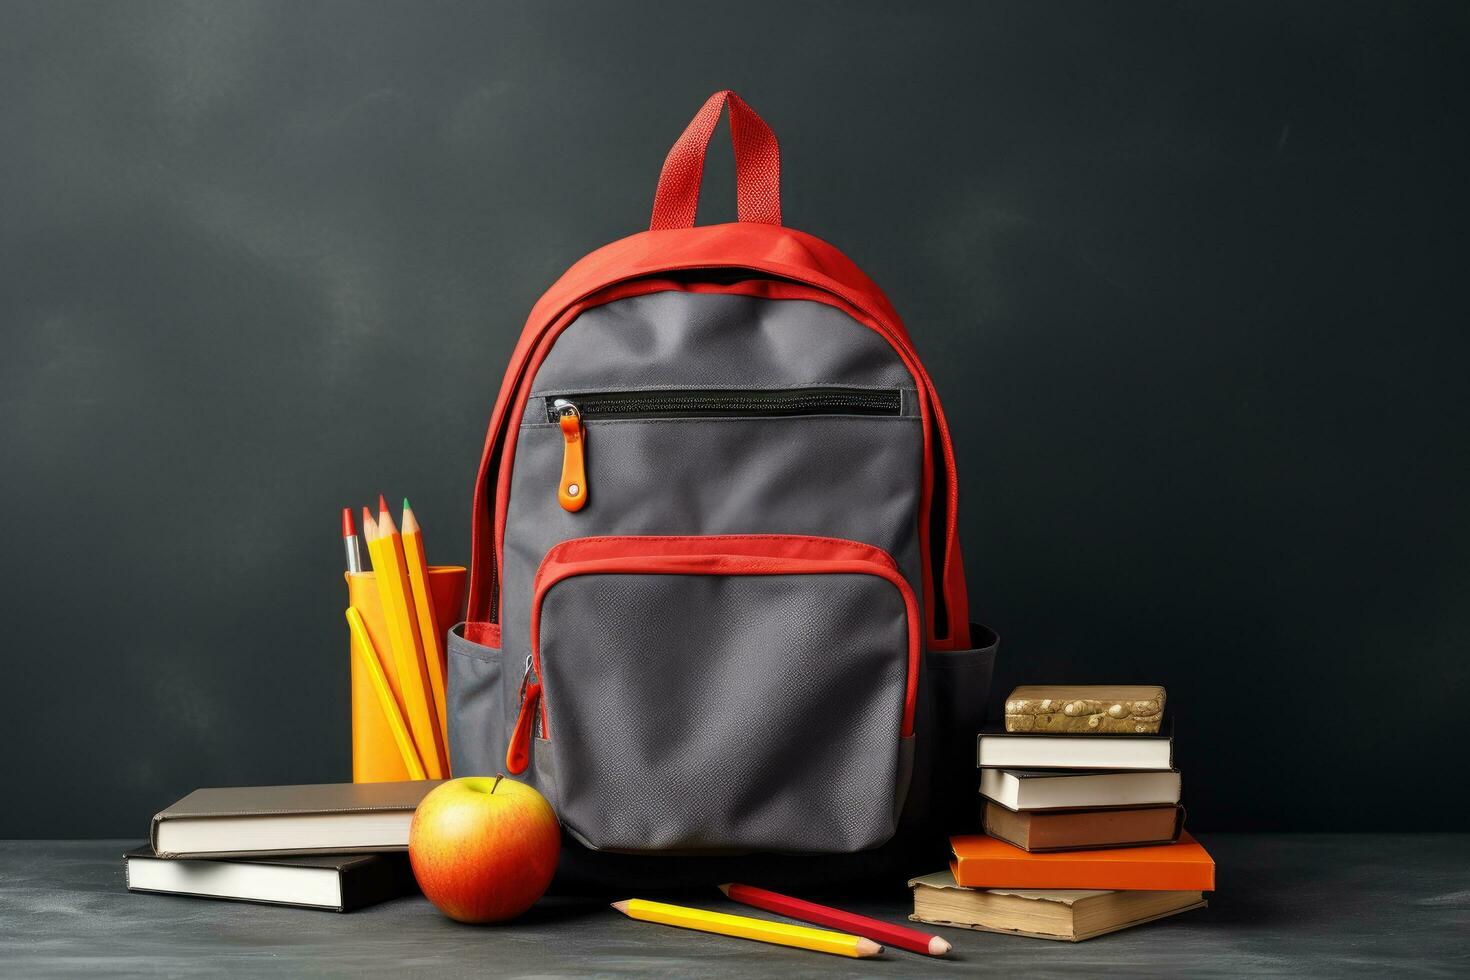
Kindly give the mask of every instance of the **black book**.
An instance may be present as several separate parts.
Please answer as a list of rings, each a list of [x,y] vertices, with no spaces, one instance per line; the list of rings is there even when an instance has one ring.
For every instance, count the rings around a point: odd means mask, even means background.
[[[125,878],[130,891],[222,899],[347,912],[417,891],[406,854],[371,854],[292,856],[261,858],[200,859],[161,858],[145,845],[125,853]]]

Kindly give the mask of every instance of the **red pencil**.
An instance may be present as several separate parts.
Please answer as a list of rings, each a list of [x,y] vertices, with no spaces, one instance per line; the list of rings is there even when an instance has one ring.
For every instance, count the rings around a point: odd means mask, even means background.
[[[729,883],[718,886],[731,900],[800,920],[817,924],[922,954],[940,956],[949,952],[952,945],[942,938],[913,929],[805,901],[748,885]]]

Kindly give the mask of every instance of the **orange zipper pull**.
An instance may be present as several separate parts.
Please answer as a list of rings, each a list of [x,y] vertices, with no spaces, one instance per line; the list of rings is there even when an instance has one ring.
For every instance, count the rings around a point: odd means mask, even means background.
[[[556,399],[552,405],[557,411],[564,442],[564,459],[558,493],[559,504],[568,512],[580,511],[585,504],[587,496],[585,461],[585,431],[578,406],[563,399]]]
[[[515,726],[508,744],[506,756],[506,769],[515,776],[524,772],[529,765],[530,745],[536,722],[536,715],[542,690],[541,682],[528,683],[533,659],[528,655],[521,685],[520,697],[521,701]]]

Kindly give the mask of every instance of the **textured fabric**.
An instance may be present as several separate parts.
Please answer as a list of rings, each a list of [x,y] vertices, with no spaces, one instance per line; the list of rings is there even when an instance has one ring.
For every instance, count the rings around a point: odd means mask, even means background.
[[[560,431],[535,412],[519,432],[507,516],[503,574],[502,637],[510,662],[523,661],[529,650],[531,581],[549,548],[568,538],[607,534],[801,533],[863,541],[891,554],[917,594],[922,582],[918,516],[923,432],[915,417],[855,417],[615,420],[586,422],[587,508],[574,514],[563,510],[555,497],[564,453]],[[821,304],[667,292],[623,300],[591,310],[564,332],[532,383],[533,391],[615,390],[695,384],[758,389],[822,383],[885,388],[907,377],[893,348],[843,314]]]
[[[460,776],[473,773],[490,775],[503,771],[511,715],[514,710],[511,700],[517,696],[521,671],[514,668],[506,669],[502,650],[477,644],[464,637],[464,623],[449,631],[447,643],[447,711],[451,720],[449,727],[449,748],[453,775]],[[516,675],[507,681],[507,672]]]
[[[763,120],[735,93],[727,90],[716,93],[709,98],[670,150],[661,173],[655,195],[650,231],[692,227],[694,223],[708,146],[722,112],[728,103],[730,113],[730,129],[736,164],[737,212],[740,221],[781,225],[779,147],[775,135]]]
[[[833,307],[811,302],[773,301],[748,296],[667,292],[633,297],[590,310],[562,335],[541,365],[531,391],[531,400],[548,393],[675,388],[746,388],[773,389],[830,385],[914,390],[914,381],[888,343]],[[918,408],[912,394],[910,414]]]
[[[931,737],[909,739],[901,749],[900,761],[912,774],[898,781],[912,785],[893,840],[875,849],[845,854],[802,855],[749,853],[736,856],[671,856],[655,852],[615,852],[591,850],[571,832],[566,835],[554,887],[559,891],[625,892],[639,888],[702,887],[729,880],[759,880],[774,887],[809,888],[903,874],[944,860],[938,848],[931,849],[918,831],[925,826],[925,812],[911,802],[929,797],[930,746],[938,738],[953,738],[957,733],[934,730],[932,717],[925,717],[918,726]],[[462,624],[450,635],[450,661],[451,693],[453,718],[483,721],[500,716],[506,704],[514,704],[524,663],[502,672],[503,652],[471,643],[461,637]],[[502,771],[503,732],[460,724],[451,724],[451,750],[456,772],[492,773]],[[537,774],[553,786],[558,783],[554,756],[545,740],[536,740],[532,756],[537,759]],[[921,679],[921,705],[930,703],[926,689],[937,654],[931,652]]]
[[[556,755],[558,811],[564,823],[594,847],[618,849],[699,851],[706,850],[854,851],[880,844],[893,834],[900,751],[899,718],[906,675],[905,610],[893,586],[872,575],[764,576],[590,575],[562,580],[550,590],[542,607],[541,660],[550,725],[550,741],[536,745]]]
[[[457,775],[503,771],[504,747],[530,643],[531,581],[550,548],[571,538],[621,534],[812,534],[864,542],[888,553],[916,594],[922,581],[918,523],[923,436],[913,388],[903,390],[905,415],[587,420],[586,425],[587,504],[581,512],[566,512],[556,500],[564,447],[559,427],[546,421],[544,394],[519,430],[507,517],[502,604],[503,712],[457,697],[451,706],[453,770]],[[742,389],[787,388],[826,384],[885,389],[913,381],[897,353],[881,337],[828,305],[727,295],[675,292],[631,297],[590,310],[562,334],[531,383],[535,392],[613,391],[702,385]],[[562,811],[559,783],[580,778],[581,766],[566,758],[550,759],[536,741],[528,775]],[[710,830],[699,848],[754,846],[739,826],[725,826],[725,844]],[[889,810],[902,798],[895,770],[877,795]],[[666,613],[675,624],[699,611],[671,606]],[[862,627],[832,622],[823,625],[850,638]],[[481,668],[465,661],[457,674],[473,681]],[[548,709],[559,695],[550,677],[545,680]],[[916,728],[922,733],[927,710],[921,695]],[[865,834],[843,830],[834,839],[852,842]]]

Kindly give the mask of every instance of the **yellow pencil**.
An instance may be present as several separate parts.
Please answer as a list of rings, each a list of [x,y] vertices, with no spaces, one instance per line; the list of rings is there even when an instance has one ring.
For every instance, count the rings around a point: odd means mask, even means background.
[[[857,958],[869,957],[882,952],[884,947],[866,938],[803,926],[637,899],[612,903],[614,908],[632,918],[706,932]]]
[[[368,546],[393,651],[400,697],[413,739],[429,777],[437,780],[443,777],[443,754],[438,725],[434,717],[415,615],[409,599],[410,590],[400,537],[383,500],[380,495],[380,510]]]
[[[408,499],[404,497],[401,536],[414,605],[435,706],[442,744],[448,746],[446,699],[446,663],[445,638],[437,618],[437,612],[430,589],[425,547],[422,532]]]
[[[403,761],[412,779],[424,779],[426,775],[398,705],[390,688],[377,652],[358,609],[354,607],[348,607],[346,615],[353,641],[352,645],[369,676]]]

